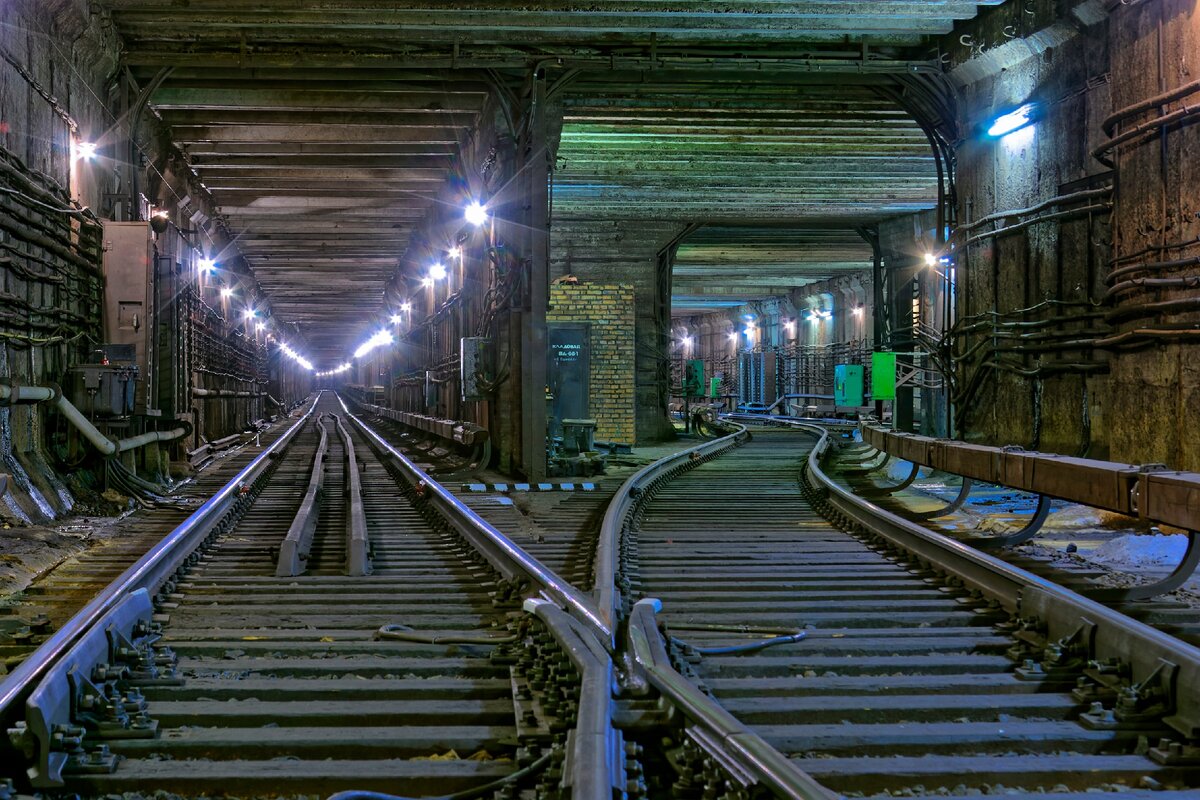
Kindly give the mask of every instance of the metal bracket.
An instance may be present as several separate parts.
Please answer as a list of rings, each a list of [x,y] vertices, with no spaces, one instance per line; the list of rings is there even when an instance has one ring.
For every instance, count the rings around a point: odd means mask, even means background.
[[[1200,531],[1189,531],[1187,548],[1180,562],[1170,575],[1155,582],[1131,587],[1109,587],[1084,590],[1083,594],[1091,599],[1107,603],[1133,602],[1147,600],[1178,589],[1193,575],[1200,564]]]
[[[921,465],[916,462],[911,462],[911,470],[908,476],[900,483],[894,486],[886,487],[871,486],[859,490],[860,494],[865,496],[888,495],[901,491],[909,487],[917,478]]]
[[[110,642],[119,636],[137,648],[140,644],[136,631],[153,617],[153,608],[147,590],[139,589],[125,597],[64,655],[38,685],[26,702],[26,718],[23,724],[8,732],[32,763],[27,771],[34,788],[56,788],[64,785],[63,774],[83,772],[112,772],[117,760],[102,746],[99,751],[88,753],[83,745],[87,734],[82,721],[95,723],[101,737],[119,732],[109,725],[100,725],[98,713],[100,704],[113,709],[112,719],[124,717],[133,727],[121,727],[136,737],[154,736],[154,727],[144,715],[144,704],[139,693],[120,695],[118,681],[126,677],[128,669],[111,667]],[[133,705],[135,713],[130,717],[125,704]]]
[[[973,486],[973,480],[967,477],[963,477],[959,493],[954,500],[947,505],[941,508],[915,514],[919,519],[933,519],[951,514],[959,509],[966,501]]]
[[[989,549],[1011,547],[1021,544],[1033,538],[1040,530],[1047,518],[1051,508],[1051,499],[1045,495],[1039,495],[1038,503],[1033,516],[1027,524],[1018,531],[1000,536],[980,537],[972,537],[965,540],[969,544],[976,547]]]

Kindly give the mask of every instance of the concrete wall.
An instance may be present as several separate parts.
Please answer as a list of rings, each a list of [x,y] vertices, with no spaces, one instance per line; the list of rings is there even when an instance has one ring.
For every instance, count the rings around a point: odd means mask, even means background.
[[[953,67],[950,75],[960,91],[964,140],[958,151],[958,210],[960,226],[1001,210],[1027,208],[1051,198],[1113,185],[1113,196],[1067,202],[1038,213],[1070,213],[980,240],[958,252],[959,316],[980,324],[960,333],[958,353],[975,352],[961,363],[959,375],[964,438],[1135,462],[1162,462],[1178,468],[1200,469],[1200,442],[1190,435],[1189,411],[1200,403],[1200,372],[1196,346],[1179,333],[1144,335],[1136,331],[1166,330],[1199,322],[1196,286],[1181,285],[1163,289],[1139,285],[1113,295],[1106,278],[1113,269],[1200,256],[1200,173],[1200,131],[1195,124],[1168,126],[1120,149],[1109,165],[1092,153],[1109,139],[1100,124],[1113,111],[1195,80],[1200,63],[1200,11],[1192,0],[1171,0],[1106,7],[1100,3],[1034,3],[1021,37],[1010,39],[1014,2],[988,12],[946,39]],[[996,115],[1030,100],[1038,102],[1041,116],[1033,126],[996,140],[980,131]],[[1182,106],[1174,101],[1122,120],[1115,134]],[[1133,271],[1127,277],[1181,278],[1198,273],[1194,266]],[[1035,215],[1006,219],[971,230],[970,236],[1032,219]],[[1121,345],[1110,340],[1123,332],[1131,336]],[[1180,99],[1195,106],[1195,93]]]
[[[551,288],[548,322],[590,322],[590,348],[589,371],[590,378],[589,415],[596,420],[596,439],[632,445],[635,439],[636,421],[634,395],[635,357],[635,307],[633,286],[626,284],[581,283],[577,285],[555,284]]]

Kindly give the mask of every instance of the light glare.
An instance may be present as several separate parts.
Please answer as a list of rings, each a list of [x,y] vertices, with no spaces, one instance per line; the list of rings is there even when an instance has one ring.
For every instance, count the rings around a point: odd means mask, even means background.
[[[76,146],[76,152],[78,157],[88,161],[92,160],[96,157],[97,151],[97,144],[92,142],[79,142]]]
[[[474,201],[465,208],[464,216],[467,222],[476,226],[481,226],[487,222],[488,214],[485,208],[478,201]]]
[[[1032,123],[1034,112],[1036,107],[1034,103],[1027,103],[996,118],[987,131],[988,137],[998,138],[1023,128]]]
[[[435,280],[440,280],[446,278],[447,274],[448,274],[445,266],[439,262],[430,267],[430,277]]]
[[[386,330],[381,330],[360,346],[354,353],[354,358],[361,358],[376,348],[384,345],[391,344],[393,340],[392,334]]]

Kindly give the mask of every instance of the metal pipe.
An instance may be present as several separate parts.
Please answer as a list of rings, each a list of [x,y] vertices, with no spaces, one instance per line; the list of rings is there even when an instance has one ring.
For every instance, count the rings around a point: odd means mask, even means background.
[[[1179,99],[1200,90],[1200,80],[1185,84],[1163,93],[1143,100],[1113,112],[1102,123],[1102,128],[1106,134],[1111,137],[1115,129],[1116,123],[1132,115],[1153,109]]]
[[[245,390],[236,390],[214,389],[192,388],[191,393],[194,398],[208,399],[211,398],[229,398],[231,397],[244,398],[267,396],[265,391],[256,392]]]
[[[963,244],[969,246],[983,240],[1009,234],[1033,225],[1049,221],[1105,211],[1111,211],[1111,205],[1107,203],[1099,203],[1078,208],[1055,212],[991,231],[987,231],[968,238]]]
[[[102,434],[73,404],[60,394],[55,400],[55,405],[59,412],[79,431],[81,435],[91,443],[105,456],[111,456],[118,452],[118,444]]]
[[[117,452],[125,452],[155,442],[173,441],[188,435],[189,429],[185,427],[172,429],[168,431],[153,431],[122,439],[117,442]]]
[[[965,233],[971,231],[988,223],[1016,216],[1024,216],[1036,213],[1052,206],[1070,202],[1101,197],[1111,194],[1112,186],[1103,188],[1081,191],[1052,197],[1029,207],[995,212],[972,222],[963,225],[958,228],[958,233]]]
[[[160,441],[171,441],[186,436],[190,431],[189,427],[176,428],[168,431],[153,431],[119,440],[110,439],[98,430],[88,418],[63,395],[61,388],[55,385],[37,386],[14,384],[8,381],[0,381],[0,406],[10,405],[14,403],[34,403],[52,401],[56,409],[92,444],[105,456],[110,456]]]
[[[153,596],[177,568],[220,521],[238,498],[241,486],[252,484],[307,421],[315,406],[315,399],[313,405],[289,430],[261,453],[218,492],[124,572],[57,631],[0,683],[0,725],[7,727],[19,718],[25,698],[35,685],[93,625],[130,593],[143,587]]]
[[[1200,112],[1200,104],[1187,106],[1178,110],[1141,124],[1111,139],[1107,142],[1096,147],[1092,152],[1092,156],[1105,162],[1104,154],[1127,142],[1132,140],[1144,134],[1183,120],[1195,113]]]
[[[15,384],[7,380],[0,380],[0,406],[6,406],[21,403],[36,403],[51,400],[55,397],[56,391],[55,387]]]

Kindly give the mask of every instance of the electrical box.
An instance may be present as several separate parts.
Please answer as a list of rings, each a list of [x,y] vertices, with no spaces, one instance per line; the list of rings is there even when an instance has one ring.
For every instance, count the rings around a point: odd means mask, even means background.
[[[138,370],[134,365],[91,363],[70,368],[67,389],[71,402],[90,418],[124,418],[133,413],[135,404],[135,392]]]
[[[461,397],[463,401],[476,401],[485,399],[485,393],[481,390],[479,378],[486,373],[486,355],[487,339],[483,337],[465,337],[460,340],[460,373]]]
[[[739,354],[739,403],[745,405],[771,406],[778,399],[776,381],[777,354],[773,351],[764,352],[744,352]]]
[[[682,389],[685,396],[690,397],[700,396],[703,392],[704,378],[704,364],[703,360],[697,359],[692,359],[685,362],[685,369]]]
[[[716,376],[710,378],[709,395],[710,398],[717,398],[719,395],[721,384],[721,378]]]
[[[864,369],[862,365],[839,364],[834,366],[834,400],[835,406],[846,406],[857,407],[863,405],[864,395]]]
[[[871,389],[872,399],[876,401],[885,400],[894,400],[896,396],[896,354],[891,352],[873,352],[872,357],[872,377]]]
[[[156,400],[154,366],[155,316],[154,245],[148,222],[120,222],[104,221],[103,226],[104,236],[103,270],[105,281],[104,304],[104,334],[106,342],[132,349],[136,375],[135,413],[155,416],[159,414]]]

